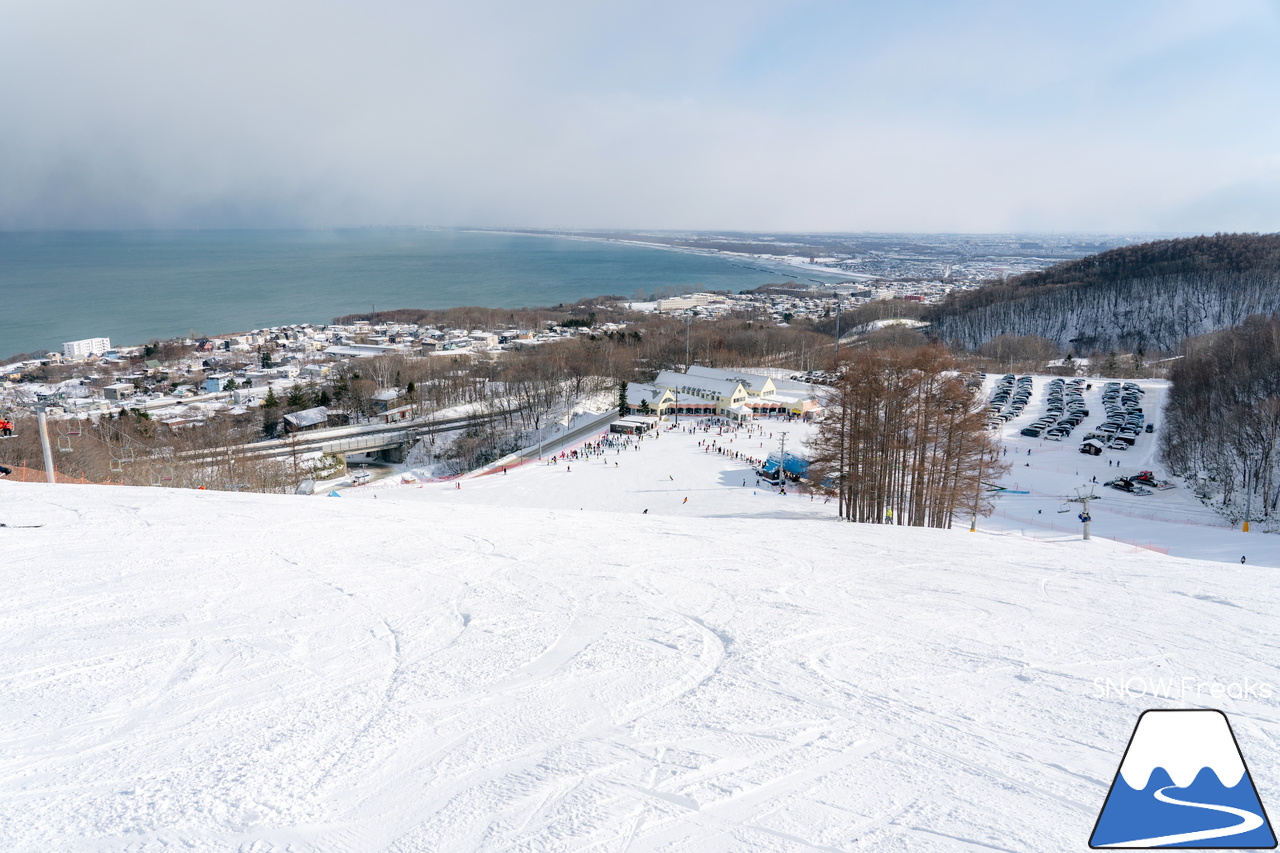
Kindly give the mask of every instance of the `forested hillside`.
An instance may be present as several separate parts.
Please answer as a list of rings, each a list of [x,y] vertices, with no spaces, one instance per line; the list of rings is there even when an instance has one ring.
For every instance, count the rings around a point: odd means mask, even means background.
[[[1239,519],[1246,504],[1246,493],[1252,492],[1252,518],[1270,520],[1280,504],[1280,320],[1253,316],[1244,325],[1187,342],[1187,355],[1175,363],[1161,437],[1161,453],[1173,473],[1193,478],[1205,478],[1199,488],[1205,497],[1221,502],[1228,516]]]
[[[941,340],[973,349],[1001,334],[1042,336],[1056,342],[1065,349],[1080,354],[1118,349],[1153,352],[1175,350],[1184,339],[1242,323],[1248,315],[1280,312],[1280,234],[1221,234],[1213,236],[1159,241],[1124,247],[1020,276],[949,298],[932,315],[934,334]]]

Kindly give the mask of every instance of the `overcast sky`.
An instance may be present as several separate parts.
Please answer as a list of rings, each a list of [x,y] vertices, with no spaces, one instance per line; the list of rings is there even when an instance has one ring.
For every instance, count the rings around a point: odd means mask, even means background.
[[[0,228],[285,226],[389,224],[855,231],[1280,231],[1280,7],[1275,0],[1000,2],[696,2],[294,0],[110,0],[8,0],[0,5]]]

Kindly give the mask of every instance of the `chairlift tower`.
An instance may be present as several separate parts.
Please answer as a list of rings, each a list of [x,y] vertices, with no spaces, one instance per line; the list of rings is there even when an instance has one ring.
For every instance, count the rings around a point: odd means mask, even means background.
[[[1102,499],[1090,489],[1089,494],[1082,494],[1077,489],[1077,496],[1072,498],[1066,498],[1066,503],[1077,503],[1081,505],[1082,509],[1078,516],[1083,525],[1083,540],[1087,541],[1091,539],[1090,531],[1091,517],[1091,513],[1089,507],[1090,501]]]
[[[56,477],[47,426],[46,408],[44,404],[36,406],[38,429],[40,435],[43,457],[46,473],[47,483],[56,484]]]

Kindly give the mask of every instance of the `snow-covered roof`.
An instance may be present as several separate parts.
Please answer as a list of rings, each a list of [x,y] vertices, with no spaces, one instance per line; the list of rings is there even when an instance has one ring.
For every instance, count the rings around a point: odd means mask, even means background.
[[[322,406],[300,411],[292,414],[285,415],[283,419],[293,425],[299,428],[303,428],[327,423],[327,419],[328,415],[327,408]]]
[[[733,379],[715,378],[664,370],[660,372],[655,380],[655,385],[676,390],[702,391],[717,397],[730,397],[739,389],[741,383]]]

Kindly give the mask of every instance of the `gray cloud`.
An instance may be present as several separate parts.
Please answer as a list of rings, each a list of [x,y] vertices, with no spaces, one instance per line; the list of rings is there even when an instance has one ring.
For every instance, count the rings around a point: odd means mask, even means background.
[[[1126,15],[1100,4],[1032,13],[1022,4],[965,5],[966,13],[926,3],[895,17],[877,4],[659,3],[643,7],[588,3],[226,2],[52,2],[9,4],[0,10],[0,227],[305,226],[323,224],[481,224],[843,230],[1216,229],[1211,220],[1256,230],[1280,229],[1276,207],[1246,189],[1274,173],[1275,112],[1244,107],[1268,101],[1280,62],[1248,51],[1275,32],[1269,5],[1144,4]],[[1209,131],[1236,116],[1235,133]]]

